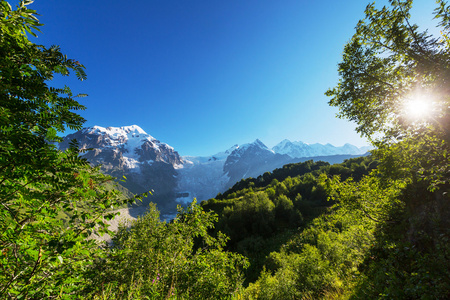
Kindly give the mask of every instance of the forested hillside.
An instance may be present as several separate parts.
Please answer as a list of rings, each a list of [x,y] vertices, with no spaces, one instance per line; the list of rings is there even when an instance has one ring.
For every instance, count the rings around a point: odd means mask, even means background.
[[[337,175],[346,178],[353,176],[359,181],[363,175],[367,175],[377,165],[371,157],[362,157],[346,161],[342,164],[331,165],[327,163],[309,161],[302,163],[286,165],[282,168],[269,172],[255,179],[251,178],[240,181],[225,193],[207,201],[200,203],[204,210],[212,210],[220,216],[215,228],[216,232],[222,232],[231,238],[227,246],[230,251],[237,252],[249,258],[251,264],[246,274],[248,282],[256,279],[271,251],[279,250],[281,246],[300,232],[317,217],[327,212],[334,203],[326,187],[326,179]]]
[[[68,129],[81,129],[84,119],[76,112],[84,108],[69,88],[52,86],[53,76],[74,73],[79,80],[86,80],[84,66],[76,60],[67,58],[56,45],[48,48],[31,42],[27,35],[35,35],[41,26],[34,11],[27,8],[31,1],[22,1],[14,10],[5,0],[0,3],[0,298],[7,299],[450,299],[450,159],[450,36],[450,6],[444,1],[437,1],[435,17],[439,23],[440,36],[430,36],[409,21],[412,1],[390,1],[390,5],[379,9],[373,4],[367,6],[365,19],[357,24],[355,34],[345,47],[338,69],[340,79],[337,86],[327,91],[331,105],[339,108],[340,116],[357,123],[359,133],[370,139],[376,148],[370,156],[348,160],[338,165],[311,161],[288,165],[258,177],[242,180],[227,191],[198,205],[195,201],[170,222],[161,222],[156,206],[151,205],[146,215],[112,233],[103,222],[115,217],[114,209],[138,200],[142,195],[127,198],[111,187],[115,179],[104,175],[80,156],[75,142],[65,151],[58,150],[54,144],[62,140],[59,134]],[[91,238],[92,233],[102,234],[107,232],[114,236],[111,244],[102,244]]]

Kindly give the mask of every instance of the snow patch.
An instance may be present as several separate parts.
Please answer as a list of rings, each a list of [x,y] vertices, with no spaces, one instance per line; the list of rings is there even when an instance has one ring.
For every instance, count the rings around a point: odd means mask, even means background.
[[[136,159],[129,157],[123,156],[124,163],[125,167],[129,169],[132,172],[137,173],[141,173],[140,170],[140,163]]]
[[[184,168],[184,165],[182,164],[175,164],[173,165],[174,169],[180,169]]]

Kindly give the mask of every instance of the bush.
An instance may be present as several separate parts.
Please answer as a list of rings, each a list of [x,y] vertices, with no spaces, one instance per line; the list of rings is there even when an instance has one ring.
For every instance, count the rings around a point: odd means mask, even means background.
[[[243,280],[241,271],[247,267],[247,261],[240,255],[222,251],[227,239],[222,233],[215,239],[208,234],[208,230],[213,228],[213,222],[218,218],[213,213],[205,213],[195,202],[184,210],[180,208],[178,216],[168,224],[159,220],[159,213],[152,203],[147,213],[132,223],[131,228],[121,227],[113,240],[113,244],[105,260],[99,261],[92,277],[96,278],[85,291],[91,295],[103,295],[106,286],[109,292],[109,298],[127,298],[142,294],[154,299],[162,299],[173,297],[177,299],[229,299],[241,288]],[[121,287],[133,287],[127,290]]]

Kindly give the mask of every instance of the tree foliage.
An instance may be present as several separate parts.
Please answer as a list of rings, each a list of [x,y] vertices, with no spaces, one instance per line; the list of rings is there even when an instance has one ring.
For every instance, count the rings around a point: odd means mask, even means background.
[[[26,34],[34,35],[41,25],[36,17],[36,12],[26,7],[33,1],[22,1],[15,10],[5,1],[0,1],[0,230],[0,298],[17,299],[71,299],[78,298],[127,297],[163,299],[173,296],[178,299],[222,299],[231,297],[241,286],[242,278],[239,268],[247,266],[242,256],[222,251],[227,238],[223,235],[213,238],[207,234],[216,216],[204,212],[194,204],[180,213],[174,221],[168,224],[160,221],[158,212],[153,206],[148,215],[136,221],[131,229],[123,227],[115,238],[113,246],[101,245],[92,238],[92,234],[112,233],[105,222],[115,216],[113,209],[135,201],[143,195],[123,200],[119,192],[111,187],[114,178],[105,175],[82,158],[75,141],[67,151],[59,151],[55,143],[62,141],[58,135],[67,129],[81,129],[84,119],[76,112],[84,109],[75,96],[68,87],[54,87],[50,85],[55,74],[66,76],[73,72],[81,80],[87,79],[83,65],[65,56],[57,46],[46,47],[32,43]]]
[[[281,245],[304,228],[306,224],[327,211],[334,203],[334,201],[328,201],[329,191],[324,180],[338,174],[343,178],[353,177],[357,183],[363,175],[368,175],[376,164],[370,156],[350,159],[340,164],[331,166],[327,163],[309,161],[302,163],[290,164],[254,179],[247,179],[241,181],[221,195],[219,199],[210,199],[201,203],[202,207],[206,210],[212,210],[220,215],[214,230],[224,232],[231,238],[225,249],[237,252],[247,257],[252,265],[246,270],[246,278],[249,283],[257,279],[266,263],[267,257],[270,253],[279,249]]]
[[[449,194],[450,179],[449,142],[450,131],[449,48],[450,8],[445,1],[438,1],[434,14],[441,32],[439,37],[432,36],[411,22],[410,13],[412,2],[391,0],[388,5],[378,9],[374,3],[366,6],[366,17],[357,24],[355,33],[344,49],[342,61],[339,65],[340,80],[337,86],[327,91],[327,95],[332,97],[329,104],[340,108],[339,116],[356,122],[358,132],[369,138],[377,149],[372,151],[378,168],[367,176],[368,165],[353,166],[352,170],[344,165],[332,165],[321,175],[311,173],[303,175],[301,184],[275,180],[272,187],[265,190],[275,202],[279,194],[286,194],[303,216],[314,215],[311,204],[317,204],[325,197],[330,197],[335,205],[318,217],[314,218],[306,229],[299,228],[278,250],[269,254],[264,263],[266,270],[242,293],[245,299],[373,299],[377,298],[398,299],[447,299],[450,295],[449,219],[450,215]],[[234,190],[232,195],[240,196],[243,190]],[[268,179],[270,174],[265,174],[264,180]],[[299,194],[292,198],[294,191]]]
[[[414,130],[415,126],[432,126],[433,131],[441,131],[441,135],[448,137],[449,90],[448,83],[450,71],[448,28],[447,16],[450,8],[442,1],[437,1],[441,4],[435,11],[435,17],[440,20],[442,36],[437,38],[430,35],[426,31],[420,32],[418,26],[410,23],[410,11],[413,0],[395,1],[390,0],[391,7],[375,8],[375,4],[368,5],[365,12],[366,18],[358,22],[355,34],[344,48],[343,60],[339,65],[340,82],[336,88],[328,90],[327,94],[332,97],[330,105],[339,107],[341,116],[357,122],[359,132],[369,137],[380,131],[396,138]],[[423,96],[433,107],[433,117],[428,119],[426,123],[413,121],[408,123],[404,103],[416,96]]]
[[[410,11],[413,1],[409,0],[400,1],[390,0],[390,5],[378,10],[373,3],[367,6],[365,19],[358,22],[355,33],[344,49],[343,59],[339,66],[340,81],[337,86],[327,91],[327,95],[331,97],[330,105],[339,107],[340,111],[339,116],[357,122],[357,131],[369,138],[380,148],[380,156],[396,156],[388,162],[394,161],[396,165],[389,165],[387,160],[381,161],[385,171],[408,169],[419,179],[424,179],[428,181],[432,190],[441,187],[442,193],[448,188],[450,173],[449,165],[450,125],[450,90],[448,84],[450,77],[450,55],[449,22],[450,8],[445,1],[439,0],[434,14],[439,23],[440,37],[434,37],[410,22]],[[412,105],[422,105],[413,109],[424,111],[414,114],[410,109]],[[387,147],[402,141],[401,146],[395,146],[387,153]],[[405,153],[409,159],[400,159]],[[402,147],[401,151],[396,151],[395,147]]]
[[[168,223],[161,221],[156,207],[152,204],[145,216],[139,218],[131,224],[131,228],[124,226],[120,228],[105,259],[98,261],[91,287],[91,295],[100,295],[107,290],[111,290],[108,294],[108,298],[139,298],[139,293],[151,299],[229,299],[238,292],[242,285],[243,280],[242,271],[248,264],[245,258],[238,254],[222,251],[228,238],[221,234],[216,238],[209,235],[208,230],[213,228],[213,224],[217,219],[217,215],[210,213],[206,213],[194,202],[186,209],[179,208],[179,212],[176,218]]]
[[[357,131],[371,139],[378,149],[372,152],[380,163],[378,171],[365,181],[374,185],[373,195],[362,197],[361,187],[348,181],[341,184],[340,203],[363,212],[368,217],[378,222],[374,234],[376,242],[362,268],[367,279],[360,281],[355,297],[372,297],[380,295],[390,298],[402,298],[415,299],[424,298],[443,299],[449,296],[450,286],[444,283],[449,279],[449,249],[448,245],[450,206],[449,200],[450,184],[450,90],[448,85],[450,78],[450,7],[446,1],[438,0],[434,14],[441,36],[433,36],[412,23],[410,13],[414,1],[408,0],[399,1],[390,0],[390,5],[377,9],[374,3],[367,6],[364,19],[357,23],[356,32],[345,47],[342,61],[339,65],[340,80],[336,87],[327,91],[327,95],[332,97],[329,103],[340,108],[339,116],[355,121],[358,125]],[[433,270],[426,260],[440,262]],[[391,189],[393,182],[398,185]]]
[[[74,145],[66,152],[59,151],[55,145],[60,139],[57,134],[67,129],[81,129],[84,119],[75,112],[84,109],[68,87],[57,88],[49,85],[55,74],[66,75],[73,71],[80,80],[86,79],[83,65],[63,55],[57,45],[47,48],[28,41],[27,34],[34,34],[41,25],[36,17],[36,12],[26,7],[33,1],[21,1],[16,11],[5,1],[0,1],[0,200],[0,297],[13,299],[67,297],[76,292],[84,280],[82,275],[98,252],[95,241],[86,239],[94,230],[100,233],[108,231],[103,218],[110,219],[115,214],[105,212],[121,202],[117,191],[105,189],[104,183],[113,179],[101,174],[98,169],[90,166],[87,161],[79,157],[79,152]]]

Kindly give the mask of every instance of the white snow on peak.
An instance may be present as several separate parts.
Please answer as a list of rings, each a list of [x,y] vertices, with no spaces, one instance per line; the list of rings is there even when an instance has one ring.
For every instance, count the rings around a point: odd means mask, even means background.
[[[242,145],[239,149],[245,150],[252,146],[256,146],[257,147],[268,151],[273,152],[273,150],[269,149],[263,142],[258,139],[257,139],[252,143],[250,143]]]
[[[311,144],[304,143],[300,141],[296,142],[292,142],[286,139],[281,142],[272,148],[276,153],[282,154],[286,154],[292,157],[305,157],[322,156],[333,155],[346,154],[355,155],[364,154],[367,150],[362,148],[361,149],[348,143],[341,147],[337,147],[329,143],[325,145],[317,143]]]
[[[273,153],[274,153],[274,151],[268,148],[261,140],[257,139],[252,143],[252,144],[257,146],[261,148],[269,151]]]
[[[242,146],[238,146],[232,152],[233,156],[237,156],[239,157],[250,148],[255,147],[256,147],[260,149],[274,153],[276,153],[274,151],[270,149],[263,143],[258,139],[257,139],[252,143],[243,144]]]
[[[239,146],[240,145],[236,144],[234,145],[228,149],[224,152],[220,152],[226,154],[228,155],[231,154],[234,150],[239,148]]]
[[[226,150],[227,151],[217,153],[212,156],[213,158],[221,160],[226,160],[227,157],[235,150],[239,148],[239,146],[240,145],[236,144],[235,145]]]
[[[137,134],[142,134],[147,135],[147,133],[141,128],[137,125],[133,125],[129,126],[124,126],[119,128],[121,129],[128,133]]]
[[[160,152],[166,150],[174,150],[172,147],[155,139],[155,138],[145,132],[143,129],[136,125],[129,125],[131,126],[113,127],[107,127],[95,126],[84,128],[83,133],[100,135],[104,136],[104,142],[106,142],[106,147],[119,148],[123,150],[124,164],[130,169],[139,169],[140,162],[139,161],[138,149],[147,142],[149,142],[151,147],[155,149],[155,151]],[[175,168],[183,168],[182,164],[180,165],[176,165]]]
[[[282,148],[287,147],[285,146],[293,142],[289,141],[291,140],[285,139],[279,143],[275,146],[272,148],[275,149],[275,147],[282,149]]]
[[[133,142],[134,145],[137,142],[149,140],[147,141],[152,141],[156,140],[137,125],[130,125],[132,126],[112,127],[107,127],[107,128],[99,126],[94,126],[85,128],[83,132],[94,134],[99,134],[106,135],[110,138],[111,146],[116,146],[132,140],[138,140]]]

